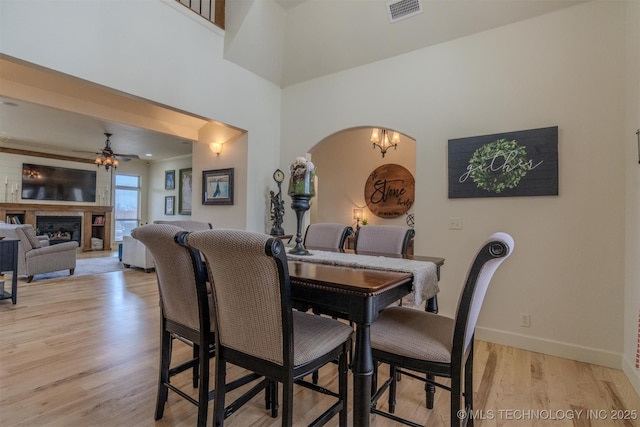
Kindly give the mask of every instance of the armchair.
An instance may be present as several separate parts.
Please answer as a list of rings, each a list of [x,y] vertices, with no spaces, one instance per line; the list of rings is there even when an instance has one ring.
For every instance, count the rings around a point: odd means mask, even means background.
[[[76,251],[79,246],[77,242],[73,241],[66,242],[54,245],[49,245],[48,239],[43,239],[37,236],[31,224],[12,224],[0,223],[0,234],[12,239],[18,239],[18,274],[27,277],[27,282],[32,282],[34,275],[69,269],[71,275],[73,275],[76,265]]]
[[[149,273],[155,269],[154,259],[151,253],[141,241],[129,236],[123,236],[122,264],[127,268],[132,267],[138,267]],[[165,221],[157,220],[153,224],[167,224],[176,226],[186,231],[197,231],[211,229],[212,227],[210,223],[189,220]]]

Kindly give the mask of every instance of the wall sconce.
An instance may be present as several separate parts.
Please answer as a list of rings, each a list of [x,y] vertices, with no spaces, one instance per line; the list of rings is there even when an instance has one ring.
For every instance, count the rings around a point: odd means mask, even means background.
[[[362,218],[363,212],[362,208],[354,208],[353,211],[353,219],[356,220],[356,229],[359,229],[360,227],[360,222]]]
[[[221,155],[219,154],[221,153],[223,144],[218,142],[212,142],[214,143],[210,143],[209,146],[210,150],[217,155]]]
[[[374,128],[371,135],[370,140],[373,144],[374,150],[376,146],[380,148],[383,158],[389,148],[394,147],[392,148],[397,149],[397,146],[400,140],[399,132],[391,132],[386,129],[382,128],[383,129]],[[389,133],[391,133],[391,142],[389,139]]]

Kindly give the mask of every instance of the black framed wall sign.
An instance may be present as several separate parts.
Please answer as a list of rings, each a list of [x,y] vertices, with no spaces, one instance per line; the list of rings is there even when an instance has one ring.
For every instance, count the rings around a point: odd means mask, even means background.
[[[504,197],[558,195],[558,127],[552,127],[448,140],[448,172],[449,198]]]

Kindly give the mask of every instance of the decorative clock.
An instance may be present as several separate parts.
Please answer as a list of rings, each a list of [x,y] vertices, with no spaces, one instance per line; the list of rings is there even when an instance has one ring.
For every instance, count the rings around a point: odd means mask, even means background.
[[[273,174],[273,178],[278,187],[278,192],[270,191],[271,206],[270,209],[270,218],[272,221],[272,226],[270,234],[274,236],[281,236],[285,234],[282,224],[285,210],[284,206],[284,202],[282,199],[281,185],[285,178],[284,171],[277,169]]]

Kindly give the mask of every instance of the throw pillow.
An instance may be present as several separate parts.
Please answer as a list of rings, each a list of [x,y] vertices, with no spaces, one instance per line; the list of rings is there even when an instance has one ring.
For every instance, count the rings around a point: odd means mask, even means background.
[[[40,248],[41,244],[39,240],[36,235],[35,230],[31,227],[24,227],[23,230],[26,236],[32,247],[33,248]]]

